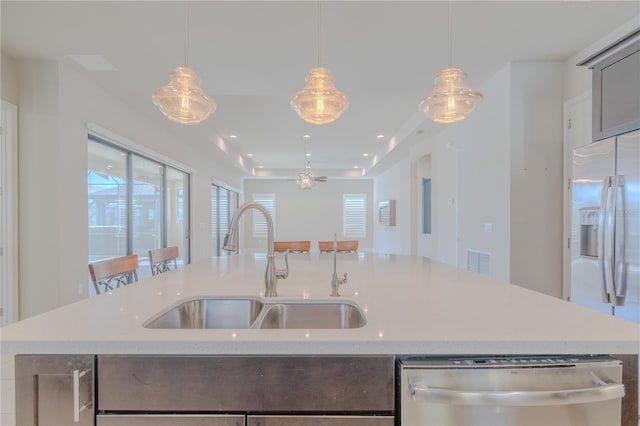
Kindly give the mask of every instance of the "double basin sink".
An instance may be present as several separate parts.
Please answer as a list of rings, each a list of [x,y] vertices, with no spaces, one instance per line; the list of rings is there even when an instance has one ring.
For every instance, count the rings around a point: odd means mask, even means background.
[[[360,308],[354,303],[346,301],[297,300],[293,301],[266,301],[262,299],[250,297],[204,297],[184,301],[154,316],[144,324],[144,328],[161,329],[347,329],[360,328],[366,324],[366,319]]]

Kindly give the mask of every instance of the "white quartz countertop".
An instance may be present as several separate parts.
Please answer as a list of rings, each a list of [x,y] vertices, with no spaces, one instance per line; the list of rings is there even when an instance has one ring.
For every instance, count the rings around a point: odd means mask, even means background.
[[[499,282],[421,257],[360,253],[355,254],[338,254],[338,273],[348,272],[349,283],[340,288],[341,298],[329,298],[333,264],[333,254],[289,254],[290,273],[288,279],[279,281],[277,300],[320,299],[345,299],[356,303],[365,314],[367,322],[362,328],[333,330],[321,329],[266,330],[254,329],[147,329],[142,325],[157,313],[185,299],[203,296],[264,296],[265,254],[246,254],[203,261],[167,273],[0,328],[1,353],[62,354],[426,354],[637,354],[640,350],[640,325],[606,315],[514,285]],[[276,263],[282,267],[282,255],[277,255]]]

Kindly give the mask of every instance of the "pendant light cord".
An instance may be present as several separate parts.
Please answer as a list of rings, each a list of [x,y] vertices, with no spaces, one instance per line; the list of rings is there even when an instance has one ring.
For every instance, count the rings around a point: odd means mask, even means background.
[[[448,64],[450,68],[452,65],[452,42],[451,38],[452,30],[451,28],[452,24],[452,0],[449,0],[448,5]]]
[[[318,55],[318,67],[321,67],[321,59],[322,55],[321,42],[321,37],[322,15],[322,2],[318,1],[317,7],[318,11],[318,24],[317,33]]]
[[[184,62],[186,68],[188,65],[188,2],[189,1],[185,0],[185,38],[184,36],[185,42],[185,57]]]

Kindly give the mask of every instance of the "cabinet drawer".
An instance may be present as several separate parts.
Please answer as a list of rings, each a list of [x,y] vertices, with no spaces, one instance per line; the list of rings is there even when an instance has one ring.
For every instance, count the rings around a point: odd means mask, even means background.
[[[97,426],[194,426],[245,426],[245,415],[164,415],[150,414],[148,415],[97,415]]]
[[[247,426],[341,426],[394,426],[394,417],[388,416],[247,416]]]
[[[90,355],[17,355],[15,359],[16,393],[16,425],[94,425],[94,357]]]
[[[304,412],[341,412],[358,411],[389,413],[394,411],[394,356],[256,356],[99,356],[97,361],[98,381],[98,410],[103,411],[150,411],[155,412],[200,411],[216,412],[227,411],[244,412],[248,411],[275,412],[293,411]]]

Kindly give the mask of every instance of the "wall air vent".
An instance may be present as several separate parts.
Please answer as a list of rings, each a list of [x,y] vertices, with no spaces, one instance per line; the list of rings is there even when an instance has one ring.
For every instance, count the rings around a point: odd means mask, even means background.
[[[491,253],[487,252],[477,251],[479,250],[466,249],[466,270],[474,272],[487,276],[491,277]]]

